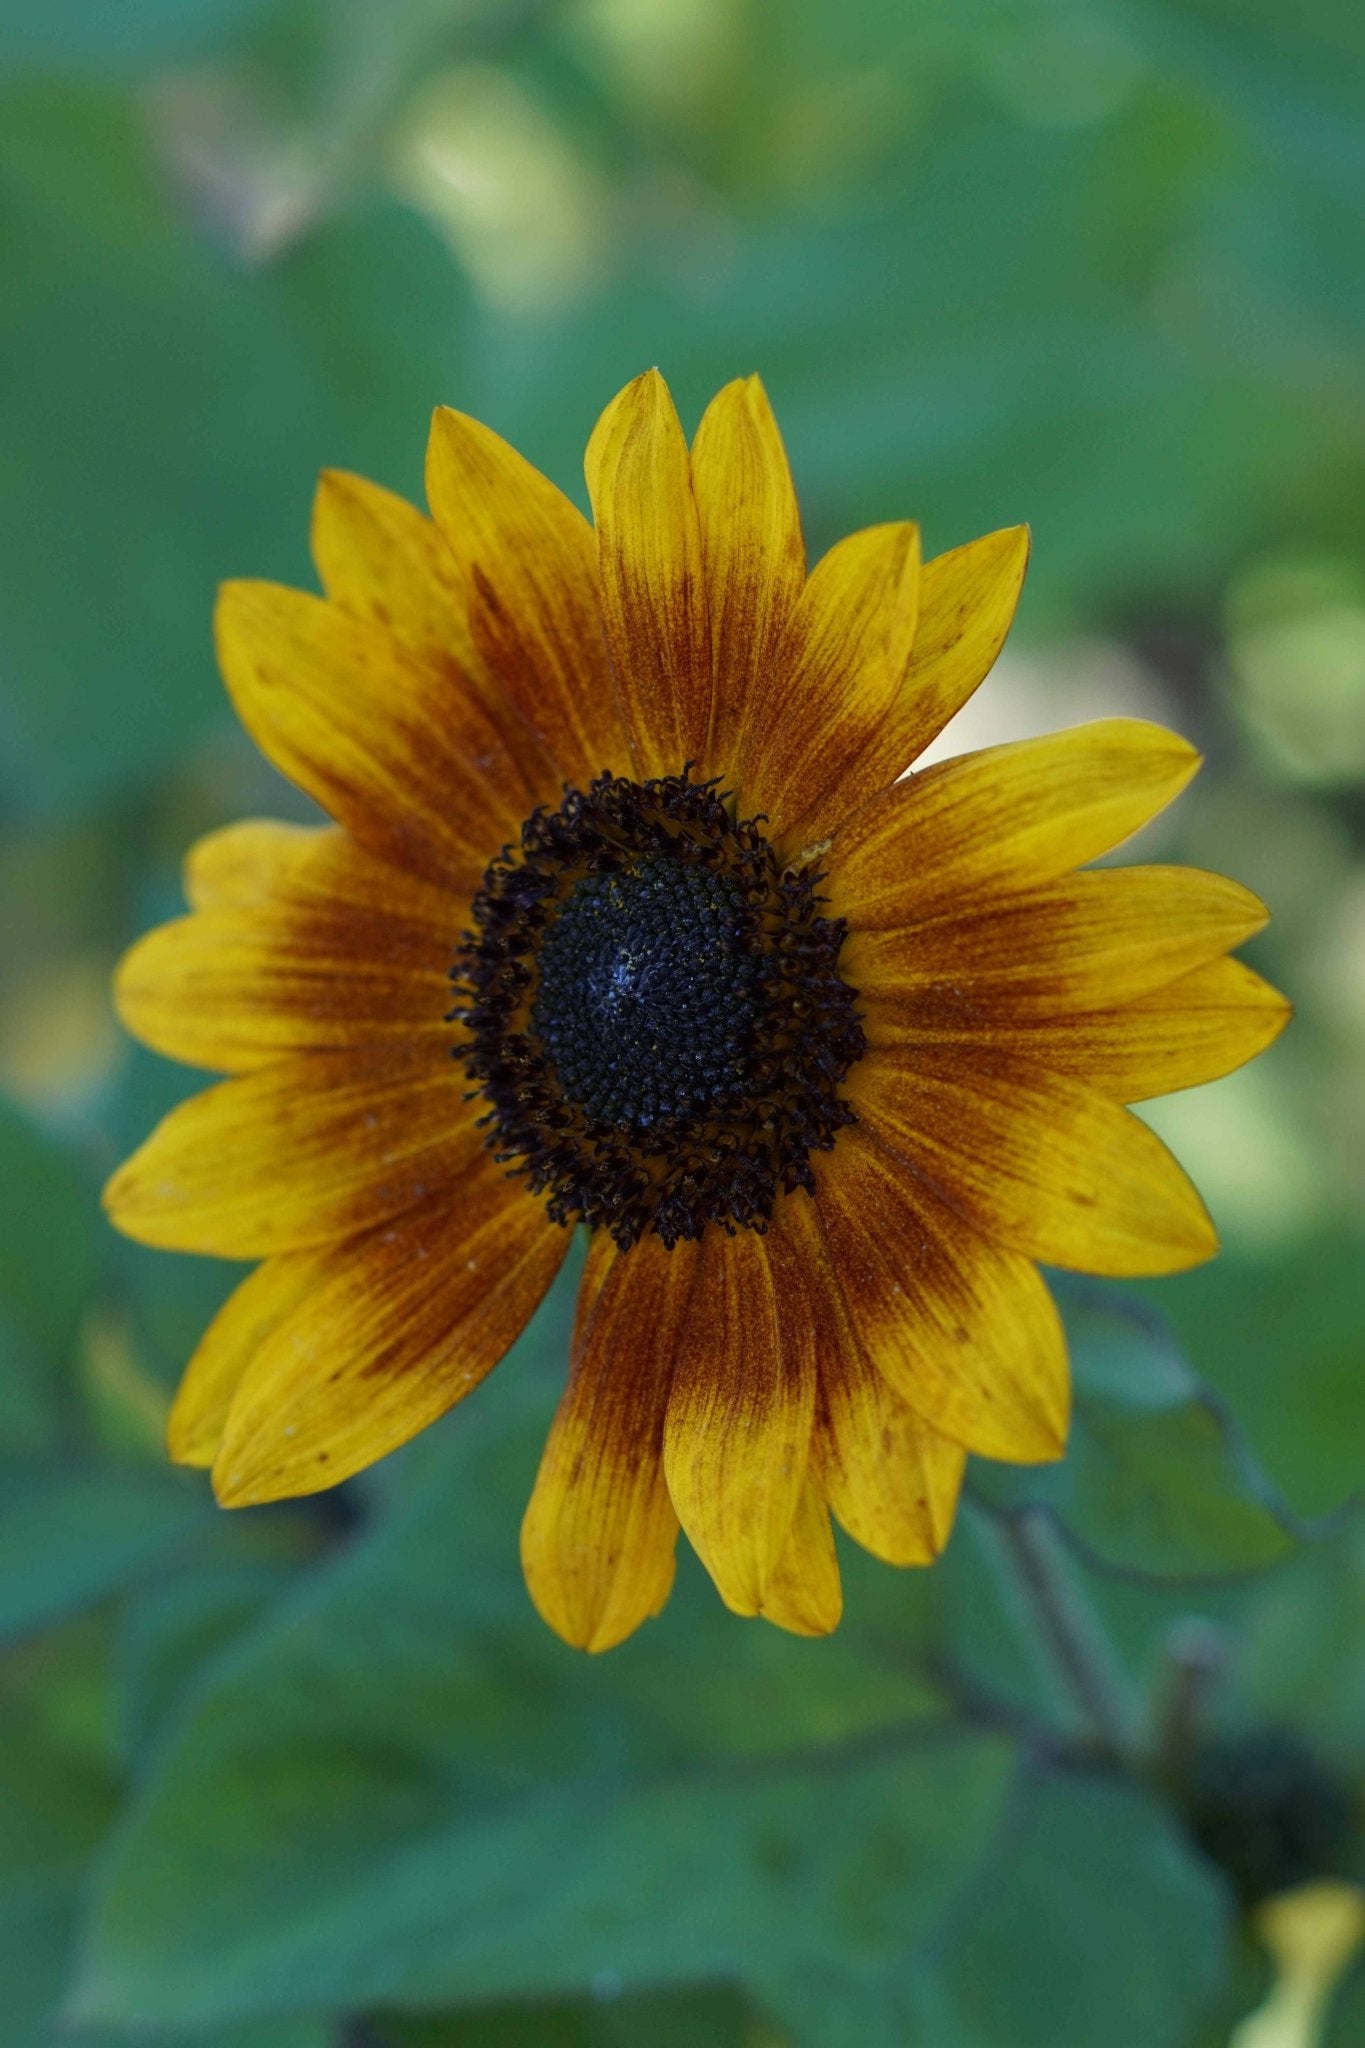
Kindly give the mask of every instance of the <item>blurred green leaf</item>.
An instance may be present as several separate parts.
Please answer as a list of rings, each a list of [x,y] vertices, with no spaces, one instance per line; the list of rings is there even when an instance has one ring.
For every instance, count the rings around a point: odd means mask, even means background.
[[[297,1567],[283,1561],[240,1555],[184,1570],[160,1583],[152,1583],[127,1602],[120,1629],[117,1669],[122,1700],[121,1733],[129,1755],[139,1760],[169,1718],[183,1692],[207,1661],[254,1624],[294,1581]]]
[[[33,1877],[57,1877],[79,1866],[106,1829],[115,1811],[115,1789],[106,1772],[42,1721],[31,1702],[22,1704],[0,1703],[0,1779],[4,1795],[0,1802],[0,1883],[7,1887]]]
[[[111,8],[96,0],[51,0],[42,8],[8,9],[0,20],[0,73],[27,69],[71,71],[89,69],[102,73],[134,74],[148,64],[182,61],[213,47],[237,22],[263,11],[263,0],[137,0],[137,4]]]
[[[1359,1960],[1339,1987],[1330,2004],[1326,2017],[1320,2048],[1355,2048],[1365,2036],[1365,1960]]]
[[[86,1758],[74,1754],[31,1713],[0,1709],[0,1982],[4,1984],[5,2038],[19,2048],[44,2048],[51,2042],[47,2024],[62,1990],[77,1884],[85,1861],[107,1827],[114,1811],[114,1785]]]
[[[994,1515],[980,1508],[969,1492],[963,1499],[945,1556],[922,1580],[931,1609],[930,1655],[950,1675],[955,1686],[983,1694],[1012,1716],[1035,1725],[1045,1720],[1058,1695],[1045,1661],[1036,1654],[1031,1635],[1032,1617],[1019,1611],[1018,1575],[1007,1553],[1003,1531]]]
[[[534,1616],[521,1585],[514,1535],[564,1356],[563,1303],[552,1299],[545,1317],[481,1395],[392,1463],[376,1521],[333,1563],[302,1580],[198,1674],[155,1748],[150,1777],[106,1869],[84,1979],[83,2010],[106,2019],[138,2011],[169,2023],[207,2022],[320,1998],[417,2004],[579,1991],[608,1971],[627,1987],[761,1971],[823,1920],[834,1974],[839,1941],[884,1957],[964,1872],[1000,1796],[1009,1746],[950,1734],[941,1699],[897,1643],[901,1669],[851,1630],[823,1644],[736,1624],[689,1565],[666,1616],[609,1659],[586,1659],[562,1646]],[[193,1592],[166,1599],[171,1666],[180,1629],[194,1635]],[[161,1654],[154,1634],[144,1670],[157,1700]],[[211,1893],[192,1877],[208,1855],[216,1873]]]
[[[0,336],[8,372],[0,387],[0,548],[9,567],[0,596],[0,672],[5,673],[3,799],[23,815],[67,812],[164,767],[227,709],[213,674],[210,624],[216,583],[234,573],[304,579],[309,494],[323,464],[367,468],[398,484],[414,481],[432,402],[452,383],[464,295],[441,248],[413,216],[384,202],[360,205],[270,272],[234,272],[178,220],[131,108],[110,91],[16,86],[0,102],[0,270],[6,277]]]
[[[1359,1435],[1361,1384],[1361,1303],[1365,1240],[1358,1229],[1341,1228],[1309,1242],[1254,1258],[1229,1252],[1205,1268],[1163,1282],[1158,1299],[1187,1351],[1209,1374],[1302,1514],[1319,1515],[1362,1493]]]
[[[1094,622],[1136,588],[1194,604],[1206,596],[1250,530],[1294,522],[1304,490],[1350,470],[1332,388],[1254,352],[1255,306],[1237,310],[1245,346],[1227,351],[1227,303],[1201,286],[1206,261],[1200,206],[1211,152],[1226,139],[1218,119],[1145,81],[1138,99],[1113,121],[1042,126],[952,105],[907,144],[869,192],[796,216],[733,218],[660,247],[652,216],[600,292],[533,322],[498,316],[461,403],[511,436],[569,488],[577,487],[584,435],[607,394],[652,360],[660,362],[690,423],[725,379],[758,368],[769,388],[791,453],[813,547],[874,520],[919,514],[931,553],[1013,520],[1028,519],[1036,536],[1023,631]]]
[[[72,2037],[63,2008],[86,1868],[116,1813],[119,1788],[110,1772],[67,1736],[40,1680],[23,1704],[0,1700],[0,1982],[4,1988],[4,2048],[59,2048]],[[215,2030],[212,2048],[329,2048],[335,2030],[323,2020],[292,2019]],[[83,2048],[134,2048],[146,2035],[136,2027],[82,2030]],[[162,2036],[166,2048],[182,2048],[182,2037]]]
[[[1361,94],[1365,89],[1365,42],[1357,10],[1336,0],[1322,0],[1290,17],[1272,0],[1142,0],[1130,15],[1133,25],[1159,58],[1181,65],[1216,100],[1234,109],[1255,125],[1282,175],[1286,164],[1314,178],[1360,211],[1365,145],[1358,117]]]
[[[769,2000],[785,2001],[795,1975],[866,1976],[885,1968],[926,1936],[973,1864],[997,1811],[1011,1751],[998,1737],[953,1736],[929,1741],[898,1756],[832,1755],[727,1773],[695,1771],[624,1787],[596,1784],[546,1788],[500,1812],[470,1811],[455,1825],[423,1831],[412,1818],[402,1849],[340,1873],[325,1831],[311,1872],[258,1868],[251,1903],[225,1886],[199,1925],[200,1900],[185,1914],[184,1844],[156,1826],[126,1837],[113,1863],[83,1982],[81,2010],[92,2017],[145,2014],[185,2024],[332,1995],[358,2002],[448,2003],[581,1990],[604,1981],[622,1989],[738,1976]],[[290,1783],[316,1812],[336,1787],[298,1758]],[[352,1768],[373,1771],[375,1760],[356,1756]]]
[[[1166,1331],[1140,1306],[1083,1294],[1073,1284],[1064,1295],[1075,1391],[1073,1433],[1065,1460],[1055,1465],[1029,1468],[974,1466],[974,1481],[981,1495],[1007,1508],[1033,1503],[1048,1507],[1083,1553],[1107,1569],[1177,1579],[1262,1569],[1289,1554],[1300,1539],[1301,1529],[1257,1466],[1232,1417],[1197,1381]]]
[[[63,1364],[89,1292],[94,1270],[95,1212],[89,1187],[70,1153],[0,1097],[0,1185],[5,1191],[4,1224],[0,1231],[0,1314],[54,1363]]]
[[[54,1448],[59,1428],[60,1391],[56,1365],[29,1336],[22,1332],[4,1307],[0,1305],[0,1458],[27,1460]]]
[[[192,1488],[158,1472],[106,1470],[89,1472],[61,1471],[9,1477],[0,1482],[0,1637],[19,1634],[59,1619],[90,1604],[127,1582],[203,1523],[204,1505]]]
[[[436,2017],[408,2018],[389,2016],[368,2023],[378,2048],[643,2048],[777,2048],[767,2032],[760,2040],[751,2016],[739,1995],[722,1990],[625,1996],[604,1987],[595,1999],[570,2003],[538,2003]]]
[[[1365,1585],[1365,1514],[1358,1512],[1328,1536],[1313,1544],[1260,1588],[1246,1620],[1237,1669],[1242,1714],[1253,1721],[1299,1727],[1339,1759],[1349,1762],[1365,1783]]]
[[[979,1871],[973,1910],[965,1909],[939,1949],[939,1975],[945,1990],[943,2039],[960,2048],[1086,2048],[1146,2048],[1188,2041],[1202,2012],[1223,1993],[1229,1961],[1229,1902],[1214,1871],[1187,1846],[1156,1801],[1131,1784],[1047,1773],[1031,1780],[996,1850]]]

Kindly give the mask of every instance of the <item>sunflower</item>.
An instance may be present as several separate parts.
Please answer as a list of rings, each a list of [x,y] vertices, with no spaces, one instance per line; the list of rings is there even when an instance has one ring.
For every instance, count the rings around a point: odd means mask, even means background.
[[[598,1651],[620,1642],[667,1600],[681,1524],[730,1609],[809,1635],[833,1628],[842,1603],[831,1521],[890,1564],[928,1563],[949,1536],[967,1452],[1022,1463],[1060,1456],[1069,1422],[1065,1337],[1037,1262],[1109,1275],[1164,1274],[1208,1258],[1217,1241],[1198,1193],[1129,1103],[1225,1073],[1267,1045],[1288,1016],[1284,1000],[1230,954],[1267,916],[1248,891],[1213,874],[1174,867],[1084,868],[1146,822],[1189,781],[1199,757],[1180,737],[1141,721],[1111,719],[903,773],[989,672],[1010,625],[1027,563],[1027,529],[1011,527],[922,563],[916,526],[889,522],[839,541],[808,574],[795,495],[779,433],[758,379],[732,382],[709,405],[690,450],[663,378],[647,372],[610,403],[586,451],[594,523],[490,429],[450,409],[436,412],[425,473],[432,517],[355,475],[323,475],[311,530],[323,597],[256,581],[227,584],[217,610],[217,649],[232,702],[260,749],[335,821],[317,828],[250,820],[209,835],[187,858],[189,915],[142,938],[120,967],[117,1002],[129,1029],[160,1052],[230,1076],[172,1112],[107,1188],[115,1223],[149,1245],[260,1262],[206,1331],[171,1410],[170,1455],[205,1468],[227,1506],[305,1494],[346,1479],[434,1422],[496,1366],[547,1291],[580,1223],[588,1236],[568,1376],[521,1531],[525,1577],[539,1613],[570,1643]]]

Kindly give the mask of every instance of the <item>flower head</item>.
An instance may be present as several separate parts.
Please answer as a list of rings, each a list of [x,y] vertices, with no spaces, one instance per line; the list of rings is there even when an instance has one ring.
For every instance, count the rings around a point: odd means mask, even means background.
[[[324,476],[312,528],[323,598],[257,582],[227,585],[217,614],[220,662],[239,715],[264,752],[336,820],[318,829],[249,821],[200,841],[186,866],[190,914],[136,944],[118,975],[123,1018],[151,1046],[231,1077],[173,1112],[108,1187],[114,1221],[151,1245],[262,1261],[221,1310],[189,1365],[169,1423],[172,1456],[207,1467],[228,1505],[314,1492],[377,1460],[451,1407],[499,1361],[551,1283],[578,1222],[590,1232],[568,1379],[521,1532],[526,1578],[540,1612],[568,1641],[596,1650],[618,1643],[667,1599],[680,1523],[732,1609],[808,1634],[834,1627],[841,1599],[830,1517],[889,1563],[928,1563],[948,1538],[967,1451],[1024,1463],[1061,1453],[1069,1409],[1064,1334],[1035,1261],[1117,1276],[1178,1270],[1213,1252],[1213,1226],[1175,1159],[1125,1104],[1226,1073],[1275,1037],[1287,1005],[1229,953],[1265,921],[1257,899],[1219,876],[1169,867],[1086,869],[1182,789],[1198,757],[1169,731],[1116,719],[903,773],[987,674],[1008,630],[1026,566],[1027,533],[1009,528],[923,564],[913,524],[881,525],[841,541],[808,573],[783,444],[756,378],[723,389],[688,447],[662,378],[648,372],[608,406],[587,451],[595,525],[488,428],[439,410],[427,459],[431,519],[358,477]]]

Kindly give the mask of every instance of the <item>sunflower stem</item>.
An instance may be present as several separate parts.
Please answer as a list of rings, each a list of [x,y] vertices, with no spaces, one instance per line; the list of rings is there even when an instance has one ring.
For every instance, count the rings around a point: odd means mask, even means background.
[[[1066,1686],[1100,1753],[1115,1761],[1126,1762],[1132,1759],[1135,1732],[1126,1689],[1114,1647],[1095,1609],[1086,1596],[1047,1511],[1030,1506],[1004,1517],[1003,1530],[1019,1583],[1045,1643],[1049,1659]]]
[[[1167,1638],[1144,1743],[1151,1769],[1160,1784],[1178,1787],[1186,1777],[1194,1753],[1209,1721],[1211,1700],[1228,1665],[1228,1646],[1222,1631],[1209,1622],[1191,1617],[1177,1624]]]

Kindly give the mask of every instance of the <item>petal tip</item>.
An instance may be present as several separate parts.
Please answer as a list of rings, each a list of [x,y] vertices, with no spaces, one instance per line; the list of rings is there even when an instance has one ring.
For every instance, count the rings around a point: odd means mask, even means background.
[[[611,401],[611,406],[630,400],[648,397],[653,401],[668,394],[669,387],[658,365],[650,365],[626,382]]]
[[[216,623],[225,623],[238,615],[262,591],[272,587],[265,579],[242,577],[224,579],[218,584],[215,595],[214,616]]]
[[[1243,1009],[1256,1020],[1257,1036],[1237,1064],[1245,1064],[1267,1050],[1280,1038],[1295,1016],[1295,1004],[1273,985],[1247,970]]]
[[[1129,735],[1133,740],[1141,742],[1154,757],[1167,756],[1173,761],[1196,764],[1202,763],[1203,756],[1199,749],[1184,735],[1173,728],[1152,720],[1135,717],[1118,717],[1109,722],[1116,731]]]
[[[219,666],[230,695],[236,696],[254,676],[255,665],[267,635],[287,630],[310,605],[322,608],[325,601],[311,593],[292,589],[262,578],[232,578],[218,584],[212,618],[213,639]]]
[[[144,957],[148,942],[156,933],[146,933],[129,947],[115,966],[110,983],[110,996],[115,1015],[125,1031],[138,1042],[148,1043],[139,1023],[139,988],[138,971]],[[157,931],[166,929],[158,926]]]
[[[540,1619],[565,1646],[576,1652],[588,1654],[601,1654],[609,1645],[603,1640],[599,1639],[593,1623],[584,1623],[581,1617],[572,1615],[553,1602],[546,1600],[540,1590],[530,1584],[528,1579],[528,1591],[532,1605]]]
[[[778,1611],[761,1606],[755,1611],[759,1617],[785,1633],[809,1640],[821,1639],[835,1633],[842,1619],[843,1607],[841,1598],[836,1607],[815,1612],[795,1612],[786,1604]]]
[[[594,1628],[584,1640],[574,1646],[591,1656],[602,1656],[619,1647],[633,1635],[641,1624],[638,1620],[623,1625]]]
[[[1028,1433],[1021,1432],[1016,1442],[1005,1452],[991,1451],[988,1455],[1001,1461],[1026,1466],[1033,1466],[1059,1462],[1065,1457],[1070,1435],[1069,1402],[1066,1412],[1059,1417],[1040,1413],[1034,1416]]]
[[[608,1608],[595,1607],[590,1611],[577,1610],[570,1601],[550,1596],[552,1591],[528,1571],[523,1557],[523,1571],[530,1600],[542,1622],[571,1650],[591,1656],[601,1656],[618,1647],[631,1636],[650,1615],[614,1616]]]
[[[1145,743],[1149,760],[1166,802],[1172,801],[1187,788],[1204,765],[1204,754],[1184,736],[1170,728],[1146,721],[1133,721]]]
[[[770,398],[765,384],[758,372],[752,372],[738,381],[744,394],[745,401],[750,411],[764,422],[773,421],[773,411]]]
[[[1248,939],[1260,933],[1271,921],[1272,913],[1269,906],[1253,891],[1240,884],[1232,883],[1232,887],[1237,891],[1237,900],[1246,920],[1244,938]]]
[[[241,1461],[233,1465],[234,1457],[240,1461],[240,1448],[225,1440],[211,1464],[211,1483],[216,1505],[227,1510],[265,1504],[300,1495],[306,1492],[322,1490],[332,1482],[324,1478],[311,1488],[296,1484],[288,1487],[279,1487],[269,1471]]]
[[[125,1236],[137,1242],[156,1248],[179,1249],[177,1245],[164,1246],[156,1227],[155,1214],[148,1216],[141,1195],[142,1176],[139,1167],[141,1148],[111,1174],[100,1193],[101,1208],[112,1226]]]
[[[178,1417],[173,1406],[166,1425],[164,1440],[166,1452],[171,1463],[182,1467],[201,1470],[211,1470],[217,1454],[217,1443],[207,1443],[200,1433]]]
[[[250,1489],[244,1484],[240,1475],[221,1471],[219,1464],[216,1460],[210,1469],[212,1490],[216,1504],[221,1508],[228,1509],[254,1504]]]
[[[1232,878],[1210,870],[1182,866],[1160,870],[1148,870],[1152,873],[1162,872],[1180,878],[1181,885],[1193,892],[1204,914],[1216,919],[1224,934],[1223,945],[1228,952],[1255,936],[1270,922],[1272,914],[1268,905],[1251,889]]]
[[[320,504],[348,495],[355,483],[354,474],[336,467],[325,466],[318,471],[314,492],[313,504],[315,517]]]
[[[447,405],[438,405],[433,408],[426,449],[425,472],[428,500],[431,499],[434,473],[439,483],[443,463],[457,462],[471,453],[479,444],[498,440],[492,430],[471,416]]]
[[[1164,1270],[1172,1274],[1191,1270],[1216,1258],[1221,1252],[1221,1241],[1216,1225],[1205,1209],[1201,1223],[1193,1223],[1186,1241],[1172,1251],[1172,1262]]]

